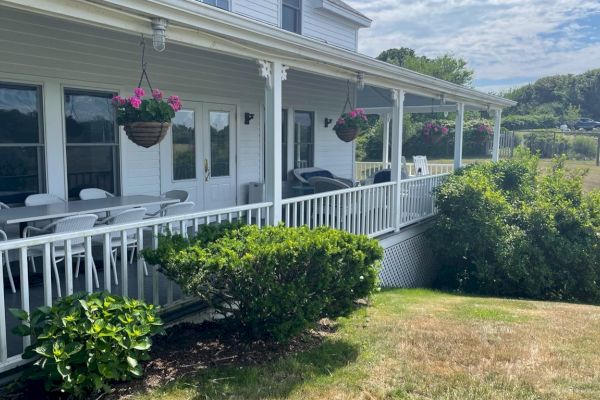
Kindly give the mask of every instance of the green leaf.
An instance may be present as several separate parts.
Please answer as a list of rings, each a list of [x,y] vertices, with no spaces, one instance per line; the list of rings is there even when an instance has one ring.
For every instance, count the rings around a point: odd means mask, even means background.
[[[29,315],[25,310],[13,308],[10,308],[9,310],[12,315],[16,318],[22,321],[27,321],[29,317]]]
[[[31,329],[28,325],[22,324],[14,327],[11,331],[14,334],[18,336],[29,336],[31,333]]]
[[[151,346],[151,342],[150,344],[149,340],[147,340],[143,342],[138,342],[133,345],[132,348],[138,350],[148,350]]]
[[[138,365],[138,361],[135,359],[129,356],[127,356],[127,361],[128,365],[132,368],[136,368]]]

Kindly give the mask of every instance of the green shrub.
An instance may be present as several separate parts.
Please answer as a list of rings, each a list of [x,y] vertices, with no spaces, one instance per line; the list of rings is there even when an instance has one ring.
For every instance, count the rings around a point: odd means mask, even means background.
[[[536,157],[520,154],[516,159],[472,166],[459,171],[438,188],[436,194],[439,212],[431,233],[433,249],[442,266],[437,285],[442,287],[483,294],[599,303],[600,297],[600,194],[583,195],[582,190],[582,173],[568,173],[564,167],[564,159],[557,159],[552,170],[544,174],[538,173]]]
[[[51,307],[42,307],[29,314],[22,310],[10,310],[22,323],[15,328],[13,332],[23,336],[31,335],[33,339],[32,345],[26,348],[23,355],[24,359],[38,358],[23,377],[30,379],[43,380],[47,391],[59,390],[78,398],[87,398],[90,394],[109,389],[108,381],[122,381],[141,376],[143,372],[139,360],[147,360],[151,342],[150,336],[160,331],[162,325],[154,307],[138,300],[125,298],[104,292],[91,294],[79,293],[60,299]]]
[[[337,317],[349,313],[353,308],[354,300],[368,296],[375,287],[377,279],[377,267],[383,253],[377,241],[368,238],[326,228],[311,230],[305,227],[300,228],[244,226],[238,229],[226,229],[223,236],[209,243],[200,243],[194,238],[190,239],[190,245],[182,249],[182,237],[161,237],[161,252],[145,251],[145,257],[160,266],[166,274],[178,283],[186,294],[196,296],[208,302],[219,314],[227,317],[225,321],[249,337],[265,337],[284,341],[315,323],[322,317]]]

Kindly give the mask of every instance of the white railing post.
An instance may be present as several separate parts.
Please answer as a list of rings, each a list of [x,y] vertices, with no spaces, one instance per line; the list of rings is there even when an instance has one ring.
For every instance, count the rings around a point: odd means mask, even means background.
[[[286,77],[286,68],[278,61],[271,62],[265,61],[259,61],[261,74],[266,79],[265,94],[265,175],[266,201],[273,203],[270,221],[266,222],[275,225],[281,221],[282,217],[282,100],[282,82]]]
[[[391,181],[396,183],[395,188],[393,207],[394,207],[395,223],[394,227],[399,230],[401,222],[401,197],[402,193],[401,186],[402,154],[403,129],[404,107],[405,91],[402,89],[394,89],[392,92],[394,101],[393,105],[392,124],[392,132],[391,130],[392,143]]]
[[[455,123],[455,135],[454,158],[454,169],[457,170],[462,167],[463,132],[464,130],[464,103],[457,103],[457,113]]]
[[[496,109],[494,115],[494,128],[493,145],[492,160],[495,162],[499,161],[500,154],[499,150],[500,150],[501,123],[501,116],[502,110]]]
[[[383,169],[387,168],[389,161],[389,150],[390,128],[391,118],[390,114],[386,114],[384,118],[383,130],[383,146],[382,153]]]

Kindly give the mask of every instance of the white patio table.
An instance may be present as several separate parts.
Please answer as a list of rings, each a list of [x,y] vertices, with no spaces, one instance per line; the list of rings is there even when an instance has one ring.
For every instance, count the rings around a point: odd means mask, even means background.
[[[5,225],[55,219],[74,215],[85,214],[91,214],[115,211],[138,207],[157,206],[171,204],[179,202],[179,200],[164,197],[143,195],[126,196],[97,199],[71,201],[63,203],[35,206],[19,207],[0,210],[0,225]]]

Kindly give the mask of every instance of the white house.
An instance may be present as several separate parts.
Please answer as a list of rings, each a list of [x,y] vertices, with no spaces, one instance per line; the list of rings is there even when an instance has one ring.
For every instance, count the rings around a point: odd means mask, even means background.
[[[435,175],[405,182],[401,180],[402,120],[403,112],[457,112],[457,139],[454,166],[461,166],[463,111],[488,110],[496,114],[495,158],[497,154],[501,110],[514,102],[384,63],[357,52],[358,34],[371,25],[371,19],[338,0],[0,0],[0,201],[19,208],[30,193],[50,193],[68,201],[76,199],[81,188],[98,187],[119,196],[158,195],[177,188],[188,191],[197,213],[126,226],[130,229],[192,220],[192,224],[241,216],[258,223],[326,225],[375,236],[393,233],[434,213],[430,190],[442,179]],[[345,103],[348,86],[353,103],[388,117],[391,125],[392,165],[389,182],[322,194],[305,195],[291,172],[296,168],[319,167],[343,178],[355,180],[354,144],[339,140],[332,128]],[[146,149],[133,144],[117,126],[109,99],[116,94],[128,96],[137,85],[141,70],[141,40],[146,44],[147,70],[153,87],[181,97],[184,107],[172,124],[179,134],[170,134],[158,145]],[[7,319],[3,303],[29,308],[27,249],[35,245],[47,246],[43,259],[44,286],[40,302],[51,304],[56,295],[50,283],[50,242],[86,237],[86,252],[91,252],[91,236],[108,235],[115,227],[74,234],[10,240],[0,245],[0,258],[3,250],[16,251],[20,273],[20,291],[0,293],[0,371],[12,368],[18,361],[7,343]],[[144,279],[149,278],[155,303],[173,302],[173,286],[165,302],[159,295],[158,272],[152,270],[148,278],[137,269],[137,296],[144,297]],[[63,292],[74,291],[70,258],[65,266]],[[94,290],[90,262],[85,263],[85,289]],[[127,257],[122,257],[121,288],[127,293]],[[113,290],[109,268],[105,268],[101,286]],[[263,185],[252,197],[249,188],[254,182]],[[0,292],[4,287],[5,273],[0,277]]]

